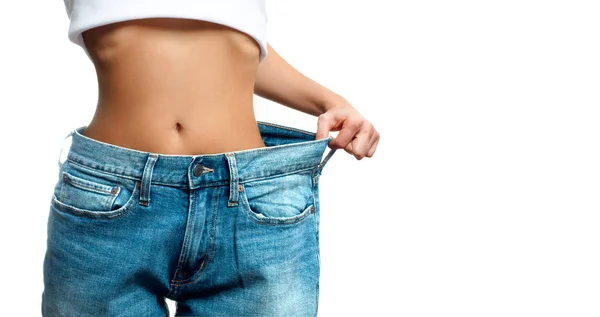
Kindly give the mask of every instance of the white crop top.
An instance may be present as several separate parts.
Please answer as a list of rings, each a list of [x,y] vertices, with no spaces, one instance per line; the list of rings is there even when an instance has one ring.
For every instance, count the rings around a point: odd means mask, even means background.
[[[86,48],[81,33],[86,30],[99,26],[122,21],[144,18],[163,17],[196,19],[221,24],[236,29],[249,35],[257,42],[260,48],[259,64],[267,55],[267,14],[264,0],[64,0],[70,23],[68,31],[68,37],[70,41],[81,46],[89,57],[90,55]]]

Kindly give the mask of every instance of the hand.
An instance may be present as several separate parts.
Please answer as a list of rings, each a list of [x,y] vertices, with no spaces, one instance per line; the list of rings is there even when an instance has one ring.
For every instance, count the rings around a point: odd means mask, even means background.
[[[357,160],[361,160],[364,157],[372,157],[378,144],[381,135],[375,129],[372,123],[363,118],[359,112],[343,98],[342,98],[327,106],[327,111],[318,116],[316,139],[328,138],[330,131],[340,131],[336,137],[330,141],[328,146],[332,149],[343,149],[350,154],[354,155]]]

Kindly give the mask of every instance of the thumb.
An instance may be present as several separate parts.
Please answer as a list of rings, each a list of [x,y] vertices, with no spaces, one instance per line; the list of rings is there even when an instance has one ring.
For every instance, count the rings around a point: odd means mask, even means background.
[[[317,125],[316,140],[323,139],[329,137],[329,133],[334,126],[335,126],[335,122],[333,117],[328,115],[320,115],[317,122]]]

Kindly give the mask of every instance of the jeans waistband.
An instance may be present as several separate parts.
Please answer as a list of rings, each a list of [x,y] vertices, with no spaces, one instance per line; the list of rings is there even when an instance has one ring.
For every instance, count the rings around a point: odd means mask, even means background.
[[[79,127],[71,131],[65,139],[71,135],[72,139],[66,159],[72,163],[82,165],[103,172],[142,181],[147,178],[153,183],[158,184],[188,187],[192,189],[200,187],[226,185],[235,181],[236,185],[245,181],[304,170],[312,170],[313,177],[318,177],[325,164],[336,150],[331,149],[323,160],[323,154],[333,137],[315,140],[316,133],[272,123],[257,121],[259,130],[266,147],[212,154],[192,155],[173,155],[145,152],[107,143],[87,137],[81,134],[87,126]]]

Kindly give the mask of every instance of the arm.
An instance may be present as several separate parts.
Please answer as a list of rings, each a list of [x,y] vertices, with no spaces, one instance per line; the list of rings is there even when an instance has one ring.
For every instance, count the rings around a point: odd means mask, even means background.
[[[365,157],[372,157],[378,144],[379,138],[379,133],[368,120],[364,119],[356,109],[344,98],[312,80],[302,74],[288,63],[267,43],[268,54],[258,67],[255,80],[254,93],[259,96],[311,115],[318,117],[316,139],[327,138],[330,131],[339,131],[338,135],[329,142],[329,147],[333,149],[343,148],[346,152],[352,154],[359,160]]]
[[[343,97],[329,90],[301,73],[284,60],[268,43],[268,55],[260,64],[257,69],[254,93],[259,96],[297,110],[314,116],[318,116],[324,113],[332,106],[339,103],[333,100],[343,100]]]

